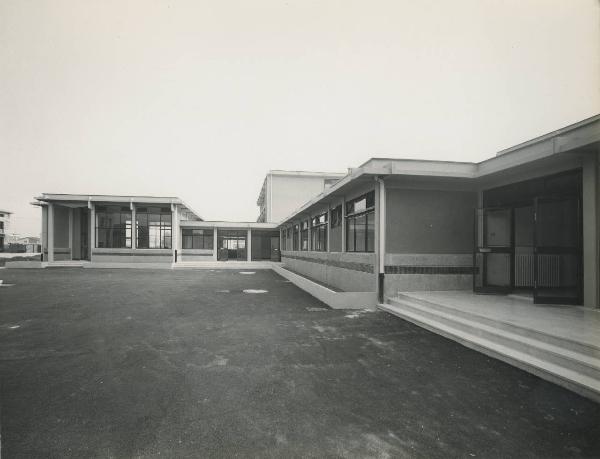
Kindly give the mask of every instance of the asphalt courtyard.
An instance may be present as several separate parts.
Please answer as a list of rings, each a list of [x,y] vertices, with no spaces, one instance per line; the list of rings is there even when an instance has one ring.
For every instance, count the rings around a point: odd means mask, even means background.
[[[330,309],[269,270],[242,275],[239,271],[183,271],[55,269],[39,270],[0,270],[0,278],[14,286],[0,288],[0,429],[2,458],[63,457],[381,457],[519,457],[572,457],[600,455],[600,405],[383,312],[361,312]],[[264,289],[267,293],[244,293],[243,289]]]

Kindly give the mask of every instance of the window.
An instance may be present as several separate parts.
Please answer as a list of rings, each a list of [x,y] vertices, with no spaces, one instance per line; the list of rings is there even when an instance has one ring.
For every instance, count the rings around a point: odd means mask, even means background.
[[[327,212],[312,219],[311,243],[311,247],[313,251],[327,251]]]
[[[309,222],[306,220],[301,223],[301,246],[300,250],[305,251],[309,251],[308,244],[309,243],[308,236]]]
[[[346,250],[349,252],[374,252],[374,236],[375,232],[374,225],[374,215],[375,205],[374,190],[347,203],[346,204]]]
[[[1,222],[0,220],[0,230],[3,230],[4,228],[4,222]]]
[[[342,205],[340,205],[331,210],[331,227],[334,228],[340,226],[342,223]]]
[[[132,230],[131,211],[128,206],[96,206],[96,248],[132,248],[131,240]]]
[[[299,249],[299,226],[297,223],[293,228],[293,249],[294,251],[298,251]]]
[[[212,250],[214,241],[213,234],[213,230],[205,229],[182,229],[182,249],[199,249]]]
[[[169,207],[141,207],[136,209],[136,247],[148,249],[167,249],[171,248],[172,235],[171,234],[171,211]]]

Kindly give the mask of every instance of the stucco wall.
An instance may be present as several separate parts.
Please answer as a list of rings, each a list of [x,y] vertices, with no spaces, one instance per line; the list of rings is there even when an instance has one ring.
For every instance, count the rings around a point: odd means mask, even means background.
[[[178,261],[212,261],[213,259],[214,251],[210,249],[181,249],[178,253]]]
[[[271,199],[271,214],[268,219],[273,222],[278,222],[289,215],[295,210],[313,198],[324,190],[324,179],[321,177],[284,176],[271,175],[271,181],[272,190],[270,191],[271,195],[267,199]]]
[[[398,292],[437,290],[468,290],[473,288],[473,254],[418,254],[385,254],[385,282],[384,292],[385,296],[395,296]]]
[[[69,208],[64,207],[56,205],[54,207],[54,248],[69,248]]]
[[[375,291],[375,276],[374,271],[375,255],[371,253],[339,253],[296,251],[283,251],[282,256],[282,262],[284,267],[318,281],[344,291],[368,292]]]
[[[386,211],[386,253],[407,253],[440,254],[472,253],[474,244],[473,233],[474,211],[477,204],[477,194],[473,192],[432,190],[389,189],[386,193],[387,200]]]
[[[474,243],[473,226],[474,213],[477,203],[477,193],[470,191],[409,189],[386,189],[386,211],[387,215],[384,296],[394,296],[401,291],[446,290],[467,290],[473,287],[473,259],[472,255]]]

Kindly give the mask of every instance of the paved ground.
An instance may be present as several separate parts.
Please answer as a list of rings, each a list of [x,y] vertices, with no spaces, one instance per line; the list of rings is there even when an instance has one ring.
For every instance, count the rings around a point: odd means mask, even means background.
[[[16,285],[0,288],[1,457],[405,457],[545,457],[589,456],[600,455],[600,406],[567,391],[382,312],[360,313],[329,309],[269,270],[250,275],[236,272],[109,270],[64,269],[0,270],[0,279]],[[252,295],[240,292],[247,288],[265,288],[269,293]]]

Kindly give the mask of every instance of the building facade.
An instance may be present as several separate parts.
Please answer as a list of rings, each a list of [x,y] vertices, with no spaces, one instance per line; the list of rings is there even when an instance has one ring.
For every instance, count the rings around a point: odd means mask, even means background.
[[[598,308],[600,271],[598,266],[600,201],[598,184],[599,164],[600,115],[498,153],[495,157],[479,163],[466,163],[373,158],[281,220],[282,260],[284,266],[297,273],[343,291],[377,292],[380,303],[404,291],[449,290],[471,290],[482,293],[505,293],[524,291],[532,294],[536,303],[578,304]]]
[[[307,172],[273,170],[268,172],[264,180],[257,202],[260,212],[257,222],[277,223],[295,209],[326,189],[346,175],[341,173]]]
[[[404,291],[451,290],[471,290],[481,293],[529,292],[537,303],[566,303],[598,307],[600,270],[598,266],[600,205],[598,181],[599,169],[600,115],[498,153],[495,157],[478,163],[373,158],[344,175],[272,171],[267,174],[258,201],[261,211],[260,222],[213,222],[204,220],[178,197],[100,196],[44,194],[36,199],[42,210],[42,241],[44,262],[83,261],[99,266],[121,264],[169,267],[181,262],[281,260],[283,268],[341,292],[372,292],[381,302]]]
[[[6,210],[0,210],[0,251],[4,251],[5,244],[7,245],[8,230],[10,225],[10,216],[12,213]]]

